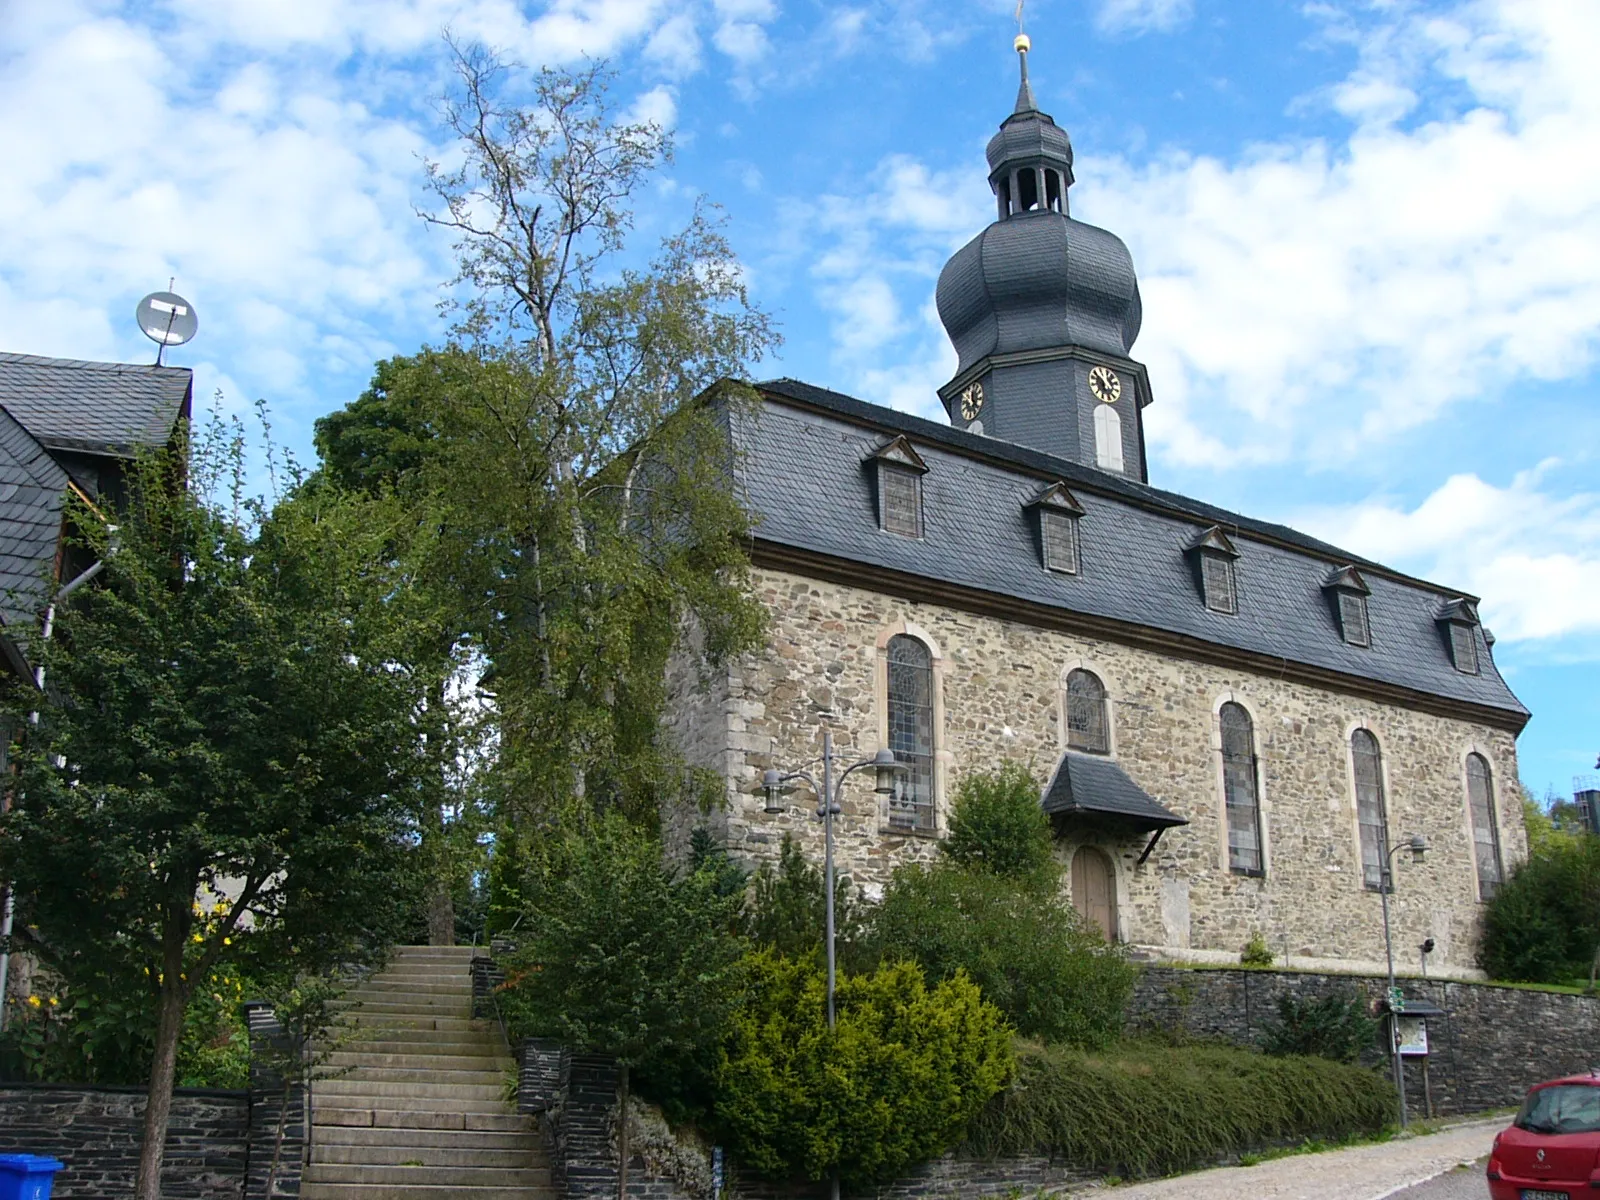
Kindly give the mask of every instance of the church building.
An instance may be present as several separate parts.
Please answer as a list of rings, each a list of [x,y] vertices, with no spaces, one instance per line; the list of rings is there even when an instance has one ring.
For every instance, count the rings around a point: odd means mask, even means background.
[[[1139,289],[1129,249],[1113,234],[1072,218],[1073,152],[1067,133],[1038,108],[1027,75],[1027,38],[1018,38],[1023,77],[1016,105],[986,149],[996,218],[947,263],[937,285],[937,307],[960,361],[941,391],[948,426],[786,378],[756,385],[757,405],[727,411],[738,488],[756,513],[753,583],[770,616],[768,645],[706,683],[686,666],[673,672],[672,732],[687,755],[725,780],[726,807],[709,818],[734,855],[753,862],[776,856],[785,833],[820,859],[822,835],[810,795],[769,813],[761,774],[814,761],[826,727],[847,763],[889,747],[907,769],[892,795],[852,776],[836,826],[838,868],[872,896],[900,864],[935,857],[961,776],[1019,760],[1037,774],[1075,905],[1110,938],[1160,959],[1226,963],[1258,934],[1282,961],[1319,969],[1382,970],[1382,866],[1393,849],[1394,953],[1403,967],[1431,937],[1430,974],[1470,976],[1482,906],[1526,850],[1517,781],[1516,737],[1530,717],[1499,674],[1473,595],[1406,575],[1297,532],[1150,486],[1143,422],[1153,383],[1132,352],[1142,322]],[[1416,836],[1429,848],[1419,864],[1404,850]]]

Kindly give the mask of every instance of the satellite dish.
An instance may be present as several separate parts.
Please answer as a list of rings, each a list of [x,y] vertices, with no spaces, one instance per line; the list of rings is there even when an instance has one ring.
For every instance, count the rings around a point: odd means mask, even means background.
[[[181,296],[169,291],[148,294],[139,302],[136,312],[136,319],[143,333],[158,345],[157,365],[160,365],[161,355],[166,347],[181,345],[191,340],[197,332],[198,322],[193,305]]]

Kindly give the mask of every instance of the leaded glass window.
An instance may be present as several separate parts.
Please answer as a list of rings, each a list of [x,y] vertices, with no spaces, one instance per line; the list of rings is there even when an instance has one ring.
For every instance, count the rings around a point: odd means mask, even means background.
[[[1352,737],[1352,747],[1362,868],[1364,886],[1376,891],[1383,887],[1385,855],[1387,850],[1386,804],[1383,789],[1381,755],[1377,739],[1368,730],[1357,730]]]
[[[1493,796],[1492,777],[1488,762],[1480,754],[1472,753],[1467,758],[1468,795],[1480,898],[1485,901],[1492,899],[1503,880],[1503,868]]]
[[[1079,568],[1078,518],[1068,513],[1043,509],[1040,512],[1041,531],[1044,565],[1050,570],[1077,575]]]
[[[1454,663],[1459,672],[1472,674],[1478,673],[1477,641],[1475,627],[1462,622],[1451,622],[1449,627],[1451,636],[1451,646]]]
[[[1105,688],[1097,676],[1087,670],[1075,669],[1069,673],[1066,683],[1067,740],[1069,748],[1100,754],[1109,753],[1109,726]]]
[[[1358,592],[1342,591],[1337,594],[1343,638],[1347,643],[1361,647],[1370,646],[1370,632],[1368,618],[1367,598]]]
[[[880,488],[880,508],[882,519],[882,527],[885,531],[909,537],[922,537],[921,488],[921,475],[916,471],[880,462],[878,467]]]
[[[890,824],[924,830],[934,829],[934,704],[932,659],[930,649],[918,639],[904,634],[891,637],[887,649],[887,695],[889,747],[908,771],[897,777],[896,790],[889,799]]]
[[[1206,607],[1213,611],[1230,614],[1236,612],[1234,565],[1231,559],[1219,553],[1201,553],[1202,578]]]
[[[1222,705],[1220,712],[1229,869],[1233,872],[1253,876],[1264,874],[1260,820],[1258,764],[1254,747],[1253,724],[1247,711],[1235,702]]]

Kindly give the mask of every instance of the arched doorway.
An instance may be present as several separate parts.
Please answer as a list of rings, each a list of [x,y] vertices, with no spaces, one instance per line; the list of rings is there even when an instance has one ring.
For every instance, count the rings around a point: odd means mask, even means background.
[[[1117,941],[1117,920],[1115,878],[1113,865],[1107,855],[1096,847],[1082,846],[1075,852],[1071,865],[1072,898],[1074,906],[1092,925],[1099,928],[1109,943]]]

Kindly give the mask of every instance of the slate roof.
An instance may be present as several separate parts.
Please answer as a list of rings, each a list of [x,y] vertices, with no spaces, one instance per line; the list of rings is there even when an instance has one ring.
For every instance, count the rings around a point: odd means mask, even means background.
[[[1113,759],[1068,751],[1063,753],[1044,792],[1042,808],[1049,815],[1076,815],[1109,820],[1128,828],[1143,830],[1162,829],[1189,823],[1160,804],[1134,782]]]
[[[188,369],[48,358],[0,352],[0,402],[45,448],[127,456],[140,447],[164,446],[192,386],[192,374]]]
[[[1518,729],[1529,715],[1496,671],[1481,629],[1476,629],[1482,674],[1457,672],[1438,623],[1441,606],[1458,593],[1416,580],[1284,526],[1264,522],[1008,442],[987,438],[785,378],[756,385],[767,402],[731,423],[742,488],[759,517],[757,540],[1148,628],[1496,710]],[[879,530],[871,479],[862,462],[894,435],[906,435],[930,467],[924,477],[924,538],[911,539]],[[1052,481],[1065,481],[1081,505],[1081,573],[1071,577],[1044,569],[1025,506]],[[1237,615],[1219,614],[1205,608],[1185,546],[1209,526],[1221,526],[1236,546]],[[1346,645],[1323,588],[1332,569],[1357,565],[1370,588],[1371,648]]]
[[[0,619],[13,639],[24,640],[37,621],[37,614],[46,601],[47,571],[56,554],[65,492],[68,486],[68,474],[13,416],[0,408]]]

